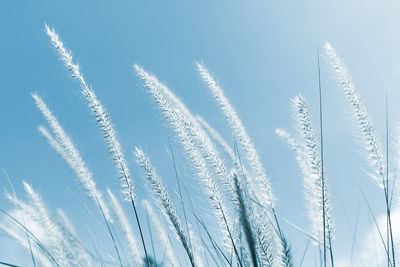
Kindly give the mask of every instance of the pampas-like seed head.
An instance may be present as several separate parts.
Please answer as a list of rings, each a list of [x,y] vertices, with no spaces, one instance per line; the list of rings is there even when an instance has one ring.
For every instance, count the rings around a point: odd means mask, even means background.
[[[24,187],[29,197],[30,201],[29,205],[25,204],[21,200],[16,200],[16,203],[21,203],[21,207],[29,207],[28,210],[33,209],[33,212],[27,213],[33,215],[33,218],[38,221],[43,230],[44,233],[48,233],[50,237],[52,252],[60,266],[65,266],[76,265],[80,263],[88,266],[92,265],[91,258],[80,244],[75,238],[71,238],[72,234],[64,227],[53,220],[47,208],[40,197],[27,182],[23,182]],[[25,211],[25,209],[21,211]]]
[[[319,150],[311,120],[311,116],[308,110],[305,98],[300,94],[292,99],[292,105],[293,115],[300,138],[300,144],[296,150],[298,159],[304,178],[304,185],[305,193],[309,215],[309,219],[311,220],[314,237],[323,244],[324,228],[332,239],[334,233],[333,224],[332,210],[329,193],[327,189],[327,182],[326,175],[322,176],[322,171]],[[326,219],[322,220],[322,219],[324,215]],[[326,223],[323,226],[323,221]]]
[[[340,83],[349,102],[362,134],[362,143],[365,148],[367,160],[372,170],[370,173],[371,177],[375,180],[378,185],[383,188],[385,187],[384,183],[386,166],[385,167],[384,158],[382,152],[382,147],[375,130],[375,126],[362,101],[359,92],[356,88],[348,69],[338,55],[335,49],[327,42],[325,44],[325,51],[332,66],[337,78]]]
[[[79,65],[75,64],[71,53],[64,45],[60,38],[53,28],[50,28],[46,23],[45,30],[50,39],[52,44],[58,53],[60,58],[63,62],[69,72],[71,72],[73,78],[79,82],[82,94],[86,101],[96,120],[101,132],[103,133],[104,140],[111,155],[115,166],[116,166],[121,183],[122,191],[129,201],[134,200],[135,196],[134,191],[134,187],[129,168],[124,156],[121,146],[118,140],[116,132],[112,123],[110,117],[105,108],[98,99],[95,93],[87,84],[80,70]]]
[[[197,122],[191,118],[191,114],[183,104],[166,86],[160,83],[156,77],[148,73],[138,65],[134,65],[136,71],[150,92],[162,113],[168,121],[170,125],[176,132],[188,158],[197,174],[199,181],[203,186],[202,188],[212,205],[215,216],[218,221],[218,228],[221,234],[224,244],[227,248],[232,249],[232,244],[229,232],[232,225],[232,220],[231,220],[224,203],[219,189],[213,177],[209,167],[210,165],[217,166],[207,162],[205,158],[211,159],[212,152],[208,151],[205,157],[204,152],[208,149],[201,149],[208,146],[201,133],[196,126]],[[228,188],[233,189],[230,182],[228,181]],[[220,174],[226,171],[216,172]],[[226,179],[230,177],[223,177]]]
[[[164,215],[169,222],[173,231],[175,232],[180,242],[184,248],[188,256],[192,266],[196,266],[195,259],[193,253],[192,248],[186,235],[184,231],[180,220],[177,214],[173,204],[160,178],[151,164],[149,159],[140,148],[136,147],[134,153],[137,163],[142,167],[145,177],[149,183],[152,190],[153,197],[157,202]]]
[[[246,158],[252,170],[254,176],[250,181],[252,182],[251,186],[261,204],[267,207],[269,206],[274,207],[274,198],[269,180],[268,179],[260,158],[242,122],[221,88],[207,69],[202,63],[196,61],[196,66],[199,73],[203,80],[210,90],[217,102],[221,110],[225,116],[235,138],[245,152]]]
[[[40,132],[47,140],[50,145],[66,162],[76,175],[76,176],[86,190],[88,194],[103,211],[107,220],[112,223],[112,219],[110,215],[107,207],[103,200],[102,193],[98,190],[91,171],[90,171],[85,162],[82,158],[78,150],[73,143],[71,139],[61,126],[57,119],[53,114],[44,101],[36,94],[32,92],[32,97],[34,98],[36,105],[48,123],[55,136],[55,138],[43,127],[39,127]]]

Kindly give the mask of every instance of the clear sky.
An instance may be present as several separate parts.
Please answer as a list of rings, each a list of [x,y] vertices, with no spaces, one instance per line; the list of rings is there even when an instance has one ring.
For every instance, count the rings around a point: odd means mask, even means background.
[[[87,199],[67,166],[47,144],[36,128],[45,123],[29,94],[34,91],[44,98],[79,148],[103,191],[108,186],[118,193],[118,180],[101,136],[80,94],[78,84],[71,79],[50,44],[44,30],[44,23],[54,26],[81,66],[82,72],[110,113],[138,184],[138,197],[147,197],[139,170],[133,162],[132,150],[134,146],[141,146],[149,155],[172,192],[175,188],[173,168],[167,152],[170,138],[177,153],[181,153],[180,147],[173,138],[174,133],[169,129],[133,71],[133,64],[138,63],[155,74],[179,96],[193,112],[201,115],[230,141],[229,129],[210,94],[201,81],[194,67],[194,60],[202,60],[215,75],[242,119],[256,145],[272,183],[277,200],[277,210],[281,215],[305,230],[309,227],[305,210],[301,182],[302,178],[293,153],[273,132],[278,127],[293,131],[289,108],[289,99],[300,92],[307,98],[316,123],[318,107],[316,48],[329,41],[345,61],[383,140],[385,121],[385,91],[388,95],[391,128],[399,124],[400,41],[400,4],[395,1],[236,1],[174,1],[74,1],[18,1],[2,0],[0,7],[0,166],[6,170],[18,192],[22,192],[22,179],[32,184],[53,211],[61,207],[78,227],[88,223],[85,209],[77,198]],[[325,120],[325,160],[333,201],[337,231],[334,247],[338,260],[349,261],[357,210],[360,204],[360,226],[354,249],[362,249],[362,239],[371,218],[362,199],[359,187],[364,190],[377,214],[383,212],[383,193],[365,173],[366,165],[359,145],[354,140],[359,134],[343,93],[326,60],[322,57],[322,79]],[[307,238],[289,225],[284,225],[285,231],[291,241],[297,264],[305,249]],[[0,259],[18,263],[18,256],[0,253]],[[0,173],[0,187],[10,190],[5,176]],[[314,261],[315,249],[310,250],[306,257],[309,264]],[[183,172],[188,172],[188,166],[182,159],[178,164]],[[11,208],[5,198],[1,197],[0,208]],[[4,247],[3,239],[5,234],[0,231],[0,247]]]

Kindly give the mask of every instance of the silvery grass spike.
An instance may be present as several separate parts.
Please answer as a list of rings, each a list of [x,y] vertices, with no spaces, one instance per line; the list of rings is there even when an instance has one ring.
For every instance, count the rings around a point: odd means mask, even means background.
[[[82,158],[78,150],[67,133],[64,130],[56,118],[43,100],[36,94],[32,92],[32,96],[35,101],[36,105],[48,123],[55,137],[55,139],[44,127],[38,127],[41,134],[45,137],[52,148],[65,160],[87,192],[89,196],[93,199],[95,203],[104,213],[107,220],[112,224],[112,219],[109,213],[108,207],[104,204],[102,193],[98,190],[95,182],[93,178],[93,175]]]
[[[176,110],[180,120],[182,121],[182,125],[191,137],[194,143],[196,143],[196,147],[201,155],[203,157],[210,167],[210,171],[213,171],[218,179],[218,181],[229,196],[231,201],[235,202],[234,193],[234,187],[233,183],[229,178],[229,173],[215,146],[208,135],[201,126],[196,118],[179,98],[170,90],[164,85],[158,82],[158,80],[154,76],[147,74],[139,65],[133,65],[139,75],[145,82],[146,86],[158,86],[157,90],[165,96],[163,96],[171,107]]]
[[[72,77],[78,81],[80,85],[82,94],[94,116],[104,137],[108,149],[112,156],[113,160],[118,172],[124,194],[128,197],[129,201],[135,199],[133,182],[131,178],[131,175],[120,144],[117,138],[116,132],[108,114],[105,108],[98,99],[95,93],[87,84],[80,70],[79,65],[75,64],[73,61],[72,53],[66,48],[58,35],[53,28],[51,28],[47,25],[45,25],[46,33],[49,37],[60,58],[63,62],[69,72],[71,72]]]
[[[165,117],[172,129],[174,129],[185,151],[188,158],[197,174],[199,179],[199,183],[203,185],[202,190],[208,197],[218,223],[218,228],[221,233],[221,237],[225,246],[230,249],[235,246],[231,231],[232,222],[222,197],[221,192],[216,183],[210,170],[209,165],[204,156],[203,144],[199,144],[204,136],[203,134],[199,133],[199,129],[193,122],[192,115],[180,100],[164,85],[160,83],[156,77],[148,73],[138,65],[135,65],[136,72],[143,81],[145,86],[149,91],[155,102],[159,107],[163,116]],[[228,181],[230,189],[233,189]],[[224,177],[225,180],[230,177]],[[230,196],[231,200],[234,197]]]
[[[136,207],[135,200],[134,185],[129,168],[120,144],[118,140],[117,135],[108,113],[97,97],[93,90],[88,86],[81,72],[79,66],[73,62],[73,58],[71,52],[65,48],[63,43],[58,35],[53,28],[51,28],[47,25],[45,25],[46,34],[48,35],[53,45],[67,69],[71,73],[73,78],[79,82],[81,88],[81,92],[89,107],[93,114],[102,133],[108,150],[111,155],[121,183],[122,192],[131,203],[134,210],[136,221],[138,226],[143,247],[147,263],[150,264],[138,214]]]
[[[220,145],[232,161],[233,162],[235,162],[235,156],[233,150],[218,132],[204,119],[201,116],[197,115],[196,117],[199,122],[206,131],[209,132],[210,136]]]
[[[198,266],[198,265],[194,256],[191,243],[184,231],[181,222],[168,193],[162,183],[161,178],[157,174],[155,170],[151,164],[149,159],[144,153],[141,149],[136,147],[134,153],[137,163],[142,167],[145,177],[148,182],[151,189],[151,192],[159,207],[168,221],[172,229],[175,233],[178,239],[184,248],[189,258],[190,262],[193,267]]]
[[[272,212],[276,212],[274,210],[275,201],[270,183],[257,151],[242,122],[234,109],[225,95],[222,89],[202,62],[196,62],[197,69],[201,77],[210,90],[226,119],[234,137],[239,146],[244,150],[245,158],[249,164],[252,175],[245,174],[249,182],[249,192],[252,193],[251,196],[258,204],[252,205],[253,212],[261,215],[255,217],[259,232],[261,238],[257,240],[265,240],[266,243],[265,250],[261,249],[265,259],[273,258],[276,253],[276,241],[277,236],[275,235],[270,222],[267,218],[268,216],[267,212],[268,208],[272,208]]]
[[[299,136],[299,143],[297,146],[288,136],[289,145],[295,148],[299,165],[303,173],[304,179],[304,191],[308,209],[308,216],[312,223],[312,231],[315,238],[321,243],[323,243],[324,231],[328,231],[326,236],[330,239],[333,238],[334,230],[332,211],[330,200],[330,195],[327,189],[327,182],[326,175],[322,176],[320,155],[318,150],[318,146],[311,120],[311,115],[308,109],[305,98],[300,94],[292,99],[292,108],[293,116]],[[320,219],[325,216],[324,220]]]
[[[366,155],[367,161],[371,168],[370,175],[380,187],[384,190],[386,206],[387,226],[387,231],[391,235],[386,238],[391,242],[388,241],[388,251],[391,244],[391,251],[393,264],[395,267],[395,254],[393,233],[392,229],[391,208],[391,203],[392,195],[388,195],[393,191],[389,189],[389,184],[394,184],[394,182],[390,180],[388,169],[388,154],[385,161],[382,151],[383,150],[375,129],[375,126],[362,101],[359,92],[356,88],[351,76],[346,66],[337,54],[335,49],[327,42],[325,42],[325,51],[333,68],[337,78],[341,84],[352,109],[362,134],[362,143],[366,150]],[[391,261],[389,253],[387,253],[388,262]],[[386,117],[386,127],[388,127],[388,122]],[[387,145],[389,141],[387,135]],[[386,109],[386,116],[388,115]]]
[[[356,119],[362,134],[362,143],[366,151],[366,157],[371,168],[370,175],[380,187],[384,187],[385,172],[386,168],[382,152],[382,146],[376,133],[375,126],[362,101],[359,92],[356,88],[348,69],[338,55],[335,49],[327,41],[325,44],[325,51],[331,65],[332,66],[337,78],[341,85],[352,109],[354,116]]]
[[[196,61],[196,66],[199,73],[203,80],[210,90],[217,102],[221,110],[225,116],[233,134],[236,140],[241,146],[245,152],[245,155],[254,175],[251,179],[252,185],[252,189],[255,193],[258,200],[264,207],[274,207],[274,198],[269,180],[254,145],[249,136],[242,122],[221,88],[207,69],[202,63]]]
[[[203,129],[201,127],[196,119],[179,98],[170,90],[164,85],[159,82],[156,77],[146,72],[139,65],[133,65],[141,79],[145,82],[145,86],[149,89],[157,104],[158,103],[163,114],[169,121],[172,126],[179,126],[183,132],[184,129],[187,134],[191,136],[191,141],[195,145],[198,152],[209,164],[208,164],[216,169],[216,174],[223,180],[222,183],[227,184],[226,177],[227,171],[222,159],[220,159],[218,153],[210,139]]]

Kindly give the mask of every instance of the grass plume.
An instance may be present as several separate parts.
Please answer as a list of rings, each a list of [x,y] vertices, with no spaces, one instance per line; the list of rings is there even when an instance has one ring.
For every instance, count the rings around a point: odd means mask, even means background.
[[[254,180],[252,189],[255,191],[260,202],[265,206],[274,206],[274,198],[270,183],[255,147],[248,134],[241,120],[225,95],[222,89],[218,84],[205,66],[201,62],[196,62],[196,66],[199,73],[203,80],[210,90],[226,118],[234,136],[245,152],[246,158],[252,169],[254,177],[252,176]]]
[[[204,146],[208,146],[208,141],[203,142],[205,137],[193,121],[191,114],[181,101],[164,85],[160,83],[156,77],[148,73],[138,65],[135,65],[136,72],[143,81],[145,86],[149,91],[153,97],[156,104],[158,104],[162,113],[176,133],[185,151],[188,158],[197,174],[199,181],[213,208],[215,216],[218,221],[217,227],[221,233],[221,237],[226,247],[231,248],[236,245],[231,233],[232,221],[228,213],[228,210],[222,198],[221,191],[217,185],[210,169],[210,165],[217,166],[212,164],[208,164],[204,156]],[[222,183],[227,184],[230,192],[230,200],[235,198],[231,195],[233,187],[230,180],[225,182],[228,176],[223,176],[224,181]],[[228,171],[216,171],[220,175]],[[213,152],[208,151],[207,157]]]
[[[46,23],[45,27],[46,33],[49,37],[60,58],[63,62],[69,72],[71,72],[72,77],[79,82],[81,88],[81,92],[89,107],[102,133],[109,152],[112,156],[113,161],[118,173],[119,178],[121,181],[122,192],[131,203],[134,210],[136,220],[139,230],[147,262],[150,266],[150,264],[140,222],[135,203],[134,185],[129,168],[120,144],[118,140],[117,135],[108,113],[97,97],[93,90],[88,86],[81,72],[79,66],[73,62],[73,58],[71,52],[65,48],[63,43],[53,28],[50,28]]]
[[[40,96],[32,92],[32,96],[35,101],[36,105],[48,123],[55,137],[55,139],[44,127],[39,127],[39,130],[43,136],[47,139],[50,145],[67,163],[74,172],[78,179],[84,187],[90,197],[94,200],[96,204],[99,203],[99,206],[103,211],[107,220],[112,223],[112,219],[109,213],[108,208],[104,202],[101,192],[97,188],[96,184],[93,178],[93,175],[82,158],[78,150],[67,133],[63,129],[57,119]]]
[[[389,183],[389,175],[383,154],[382,146],[376,133],[375,126],[362,101],[359,92],[356,88],[349,71],[330,43],[326,42],[325,45],[325,51],[330,63],[333,68],[337,78],[341,85],[351,107],[362,134],[363,144],[366,150],[366,155],[367,161],[371,168],[370,175],[384,191],[386,207],[386,213],[388,224],[388,235],[387,240],[390,241],[393,265],[395,267],[395,253],[393,236],[391,218],[391,212]],[[390,262],[390,258],[388,254],[388,262]]]
[[[148,181],[152,190],[153,195],[159,206],[166,218],[169,222],[172,228],[178,237],[178,239],[184,248],[193,267],[197,266],[192,249],[191,245],[188,238],[183,229],[182,224],[177,214],[173,204],[161,180],[157,174],[155,170],[151,164],[149,159],[140,148],[135,148],[135,156],[138,163],[142,168],[144,172],[145,177]]]

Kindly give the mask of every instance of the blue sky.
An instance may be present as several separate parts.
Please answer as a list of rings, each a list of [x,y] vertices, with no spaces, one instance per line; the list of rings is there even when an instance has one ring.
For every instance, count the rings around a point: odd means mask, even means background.
[[[398,122],[400,71],[400,38],[398,32],[400,5],[394,1],[336,1],[329,3],[320,1],[75,1],[4,1],[0,3],[0,164],[8,173],[18,191],[22,192],[22,179],[37,189],[51,208],[62,207],[77,225],[84,224],[85,210],[74,195],[85,198],[72,174],[66,165],[51,149],[37,131],[37,126],[45,124],[29,93],[36,92],[45,99],[75,142],[95,174],[95,179],[103,190],[108,186],[118,192],[116,175],[98,130],[79,92],[78,84],[71,80],[52,48],[44,31],[44,23],[54,26],[78,61],[86,78],[111,114],[122,144],[134,172],[139,172],[133,161],[132,150],[137,144],[147,152],[170,188],[175,189],[173,169],[166,150],[173,135],[134,73],[132,65],[138,63],[155,74],[173,90],[188,106],[192,111],[204,117],[229,140],[230,134],[224,119],[194,68],[194,60],[202,60],[215,75],[239,114],[254,141],[269,175],[278,200],[277,209],[281,215],[303,228],[308,227],[302,195],[301,178],[294,155],[274,133],[276,127],[293,130],[289,109],[289,99],[300,92],[308,99],[315,119],[318,111],[316,46],[322,47],[323,41],[329,41],[346,62],[383,139],[384,129],[385,91],[389,96],[390,121],[393,127]],[[380,190],[365,173],[366,166],[354,137],[359,134],[340,87],[335,80],[326,60],[322,59],[322,79],[325,114],[326,167],[332,192],[337,229],[335,248],[339,259],[348,259],[357,206],[361,202],[362,230],[367,228],[369,218],[360,194],[359,185],[365,191],[377,213],[382,210],[383,198]],[[285,229],[292,241],[297,260],[301,258],[307,238],[286,224]],[[141,175],[137,175],[139,196],[146,196]],[[0,173],[0,187],[9,188],[4,175]],[[183,172],[189,172],[187,164],[182,159],[179,165]],[[180,146],[173,140],[173,149],[180,153]],[[11,207],[3,197],[1,208]],[[308,261],[314,261],[311,252]]]

